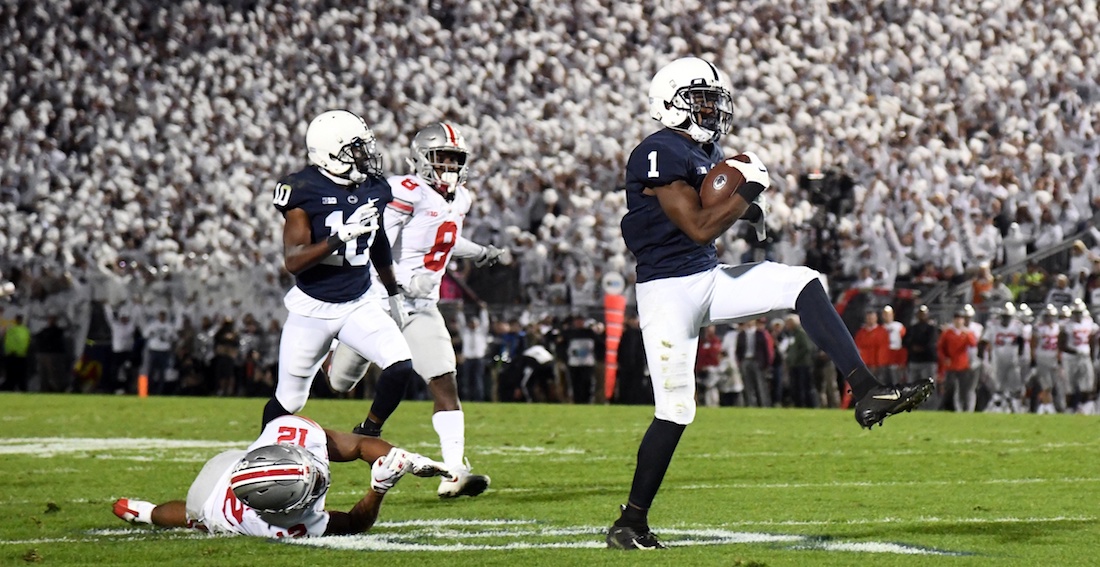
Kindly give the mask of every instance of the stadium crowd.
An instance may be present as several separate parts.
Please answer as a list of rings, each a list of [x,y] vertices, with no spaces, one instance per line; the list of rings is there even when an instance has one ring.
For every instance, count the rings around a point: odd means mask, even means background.
[[[444,119],[460,125],[474,149],[469,182],[477,195],[466,229],[471,239],[508,248],[514,261],[481,273],[458,261],[451,269],[450,298],[489,302],[495,335],[560,336],[574,324],[573,313],[598,332],[603,273],[618,272],[631,279],[634,265],[619,236],[624,153],[646,134],[644,89],[658,65],[682,54],[700,54],[720,63],[733,82],[737,125],[724,142],[728,152],[753,148],[774,171],[766,242],[737,227],[719,241],[721,257],[731,263],[767,257],[827,273],[836,298],[848,289],[897,291],[943,282],[968,283],[961,298],[980,308],[992,289],[1010,288],[1014,300],[1042,304],[1061,275],[1092,310],[1100,242],[1091,220],[1100,205],[1099,17],[1094,3],[782,0],[777,2],[465,2],[421,0],[374,10],[334,1],[152,4],[114,0],[98,3],[64,1],[0,5],[0,107],[7,118],[0,126],[0,273],[15,286],[7,302],[8,317],[21,316],[33,337],[57,325],[65,330],[64,352],[79,362],[90,339],[111,351],[106,371],[126,367],[129,342],[114,330],[123,319],[143,332],[138,343],[167,349],[146,331],[163,316],[179,336],[210,337],[196,364],[211,369],[201,391],[228,394],[269,388],[268,370],[241,382],[242,368],[270,366],[271,340],[285,314],[280,297],[292,283],[281,266],[280,219],[269,199],[274,179],[303,164],[305,122],[320,109],[349,107],[368,118],[392,172],[401,172],[410,135],[426,123]],[[1077,234],[1082,244],[1042,265],[1026,263],[1028,253],[1050,249]],[[174,373],[183,392],[187,382],[177,349]],[[521,361],[520,348],[487,359]],[[560,340],[538,342],[561,356]]]

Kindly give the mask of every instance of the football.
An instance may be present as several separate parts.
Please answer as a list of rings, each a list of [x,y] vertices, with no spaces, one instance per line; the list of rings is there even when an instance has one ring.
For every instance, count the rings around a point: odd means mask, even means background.
[[[734,193],[745,181],[744,177],[739,170],[727,163],[734,159],[746,163],[750,161],[750,157],[740,154],[719,162],[712,167],[704,179],[699,191],[700,200],[702,207],[706,208],[716,203],[730,198]]]

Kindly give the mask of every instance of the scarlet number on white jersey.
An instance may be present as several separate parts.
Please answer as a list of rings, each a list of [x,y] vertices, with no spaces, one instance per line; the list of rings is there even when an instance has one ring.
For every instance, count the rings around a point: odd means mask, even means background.
[[[441,223],[437,231],[433,245],[424,257],[424,264],[427,269],[434,271],[442,271],[446,266],[446,261],[450,252],[454,246],[457,238],[458,230],[456,223],[449,221]]]
[[[278,436],[276,440],[276,444],[296,444],[305,448],[306,442],[306,437],[309,431],[308,429],[285,426],[278,427]]]

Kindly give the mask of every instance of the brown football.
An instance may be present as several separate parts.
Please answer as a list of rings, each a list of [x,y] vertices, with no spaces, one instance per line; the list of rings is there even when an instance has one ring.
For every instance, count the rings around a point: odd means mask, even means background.
[[[716,203],[730,198],[734,193],[745,181],[742,173],[727,162],[734,159],[748,164],[750,158],[742,154],[733,157],[719,162],[712,167],[704,179],[699,191],[700,200],[702,207],[706,208]]]

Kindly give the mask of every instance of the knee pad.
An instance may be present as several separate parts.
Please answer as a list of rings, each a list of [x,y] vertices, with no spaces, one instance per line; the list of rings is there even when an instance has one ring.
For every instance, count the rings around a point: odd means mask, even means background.
[[[655,386],[655,417],[659,419],[682,425],[687,425],[692,423],[696,414],[696,407],[694,385],[694,381],[668,387]]]
[[[370,366],[370,361],[363,357],[358,352],[341,342],[333,352],[331,366],[328,373],[328,381],[331,388],[338,392],[348,392],[357,385],[366,374]]]

